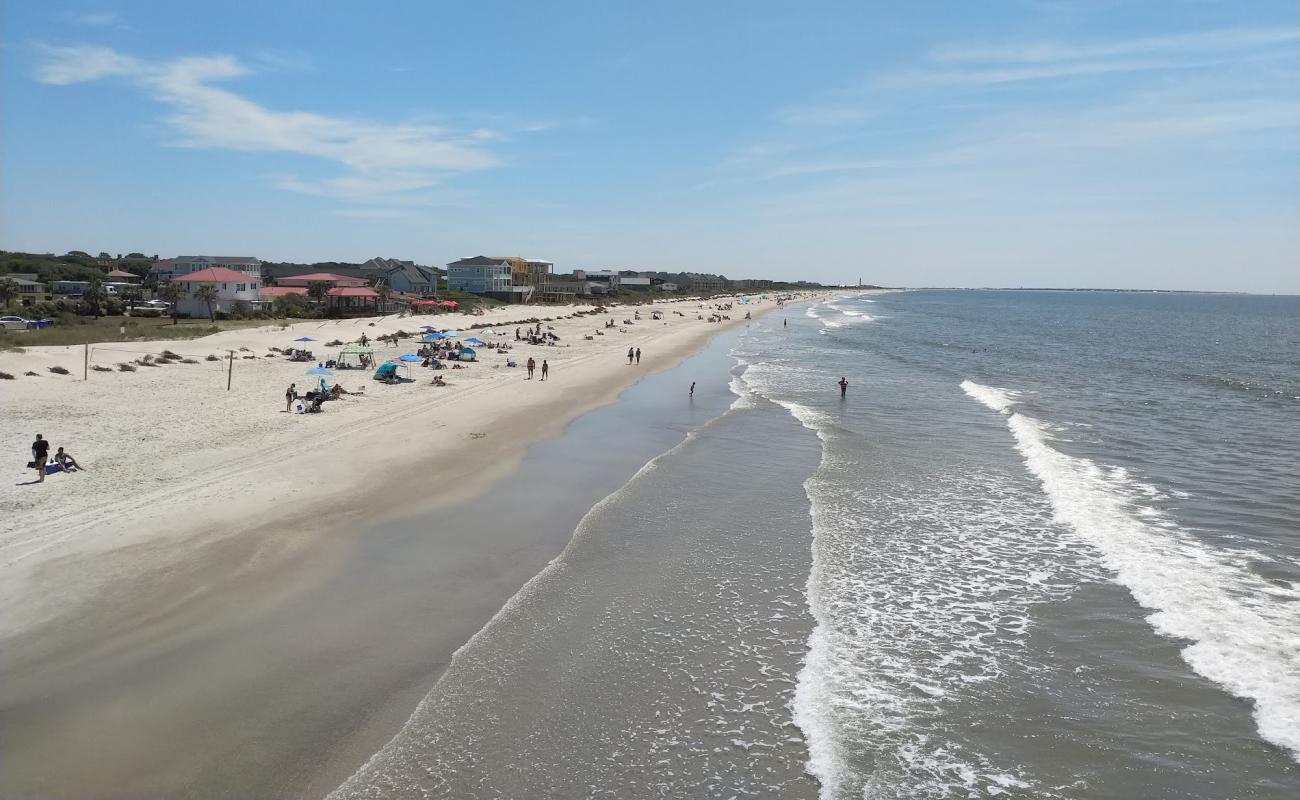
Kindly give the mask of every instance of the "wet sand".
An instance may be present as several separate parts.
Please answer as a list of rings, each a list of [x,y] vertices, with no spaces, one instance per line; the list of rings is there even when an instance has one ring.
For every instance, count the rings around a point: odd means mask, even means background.
[[[421,517],[367,527],[361,517],[324,533],[308,518],[296,532],[254,529],[238,535],[168,543],[167,573],[113,587],[78,619],[12,640],[0,676],[0,750],[5,753],[0,796],[57,798],[226,797],[320,797],[346,778],[398,730],[461,644],[486,623],[513,593],[564,548],[577,522],[591,505],[620,485],[651,457],[676,443],[690,426],[721,412],[729,401],[725,341],[665,372],[647,377],[619,402],[578,418],[557,438],[533,446],[515,471],[480,489],[482,494]],[[97,557],[96,569],[129,576],[130,563],[156,556],[127,548]],[[437,491],[455,498],[458,479],[443,472]],[[693,404],[683,396],[691,380],[701,382]]]

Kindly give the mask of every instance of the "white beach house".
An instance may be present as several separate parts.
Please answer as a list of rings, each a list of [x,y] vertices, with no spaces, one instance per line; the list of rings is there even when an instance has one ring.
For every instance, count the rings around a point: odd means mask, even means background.
[[[213,311],[229,312],[240,301],[255,305],[260,299],[260,276],[252,277],[247,273],[219,267],[214,267],[176,277],[173,282],[180,284],[184,293],[177,303],[177,314],[207,318],[209,310],[205,302],[195,299],[194,294],[200,286],[209,285],[216,287],[217,300],[213,304]]]

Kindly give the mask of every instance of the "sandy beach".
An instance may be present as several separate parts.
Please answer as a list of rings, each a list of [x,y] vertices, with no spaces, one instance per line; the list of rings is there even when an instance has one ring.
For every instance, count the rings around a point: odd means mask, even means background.
[[[357,557],[356,532],[464,502],[516,468],[528,445],[555,434],[579,414],[611,401],[645,374],[670,367],[722,330],[775,307],[773,302],[735,309],[722,324],[699,320],[699,302],[663,303],[664,320],[651,320],[649,307],[614,307],[609,315],[573,316],[577,308],[508,306],[483,315],[312,321],[231,331],[192,341],[91,345],[91,364],[107,366],[169,348],[198,362],[121,372],[93,371],[82,381],[83,347],[36,348],[0,355],[0,369],[21,376],[0,386],[0,425],[13,468],[0,493],[0,553],[5,725],[0,734],[11,765],[9,790],[45,786],[53,796],[84,796],[84,781],[44,782],[37,762],[52,749],[83,750],[86,779],[100,786],[94,797],[173,792],[182,783],[194,797],[212,795],[192,779],[206,771],[203,754],[157,760],[125,757],[76,720],[107,715],[129,726],[141,694],[165,705],[171,692],[192,694],[194,679],[180,682],[163,674],[150,686],[150,665],[184,656],[227,679],[214,681],[210,706],[221,707],[223,687],[329,692],[296,664],[260,665],[243,657],[257,637],[223,649],[209,646],[270,607],[290,608],[309,592],[320,606],[323,583]],[[301,391],[313,382],[304,365],[267,353],[308,335],[318,359],[338,351],[323,342],[417,331],[422,324],[462,330],[534,317],[560,337],[556,346],[515,345],[514,324],[482,337],[514,345],[510,358],[550,362],[550,380],[526,380],[524,368],[505,368],[506,355],[479,347],[481,363],[440,373],[450,386],[430,386],[432,371],[415,368],[416,383],[389,386],[370,380],[370,371],[340,371],[333,380],[366,393],[327,403],[323,415],[284,414],[283,389],[295,381]],[[537,541],[443,541],[441,570],[474,576],[494,591],[464,600],[466,611],[458,621],[453,598],[443,623],[424,631],[414,661],[454,651],[498,605],[558,551],[568,533],[552,531]],[[383,738],[402,721],[437,671],[420,662],[367,719],[335,719],[329,724]],[[37,432],[71,452],[88,470],[34,484],[26,447]],[[287,775],[282,791],[300,797],[326,792],[368,754],[347,751],[309,787]],[[122,671],[142,668],[139,691],[114,700],[77,698],[105,682],[120,684]],[[366,638],[368,620],[339,608],[330,636]],[[186,721],[154,713],[149,736],[165,737]],[[415,338],[378,346],[377,357],[414,351]],[[641,363],[628,365],[627,348],[641,348]],[[74,373],[63,377],[45,371],[56,364]],[[234,349],[235,360],[210,361]]]

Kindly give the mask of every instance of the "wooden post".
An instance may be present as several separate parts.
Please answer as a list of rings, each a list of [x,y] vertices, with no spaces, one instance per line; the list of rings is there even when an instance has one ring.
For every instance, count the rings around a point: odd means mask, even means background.
[[[88,380],[89,349],[89,345],[87,342],[84,346],[83,381]]]
[[[233,368],[234,350],[230,350],[229,353],[228,381],[227,390],[230,391],[233,372]]]

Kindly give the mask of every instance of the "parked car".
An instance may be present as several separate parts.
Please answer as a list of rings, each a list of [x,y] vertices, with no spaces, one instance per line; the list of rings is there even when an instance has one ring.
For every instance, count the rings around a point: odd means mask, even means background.
[[[4,316],[0,318],[0,328],[7,330],[27,330],[29,327],[29,321],[21,317],[15,316]]]

